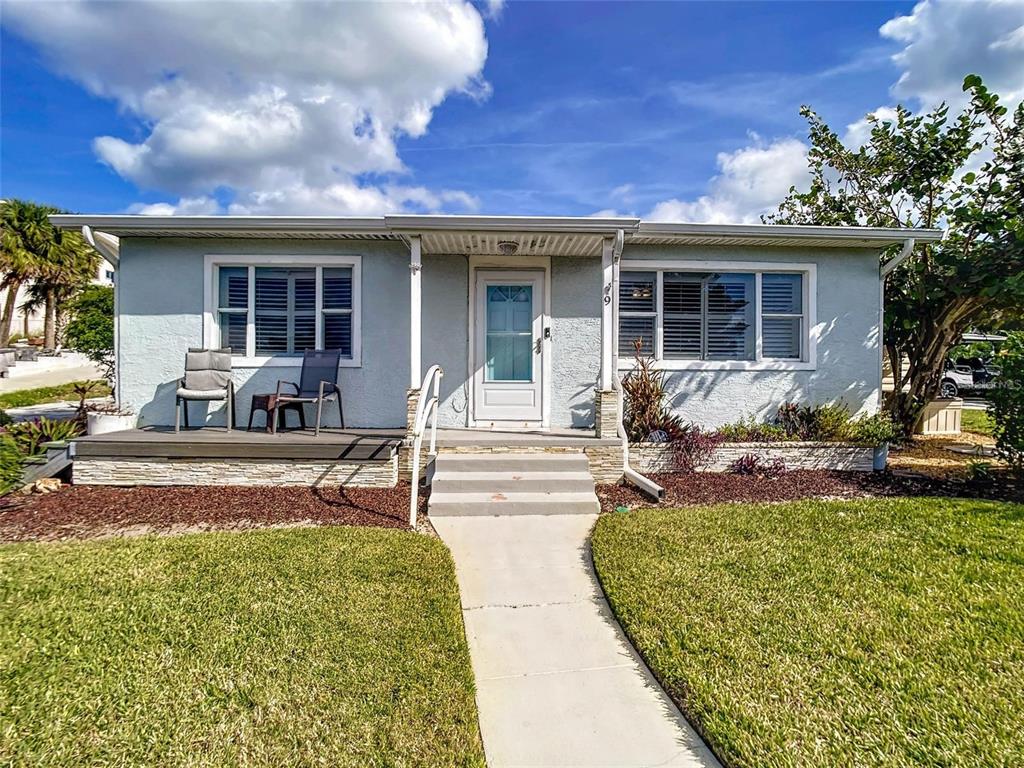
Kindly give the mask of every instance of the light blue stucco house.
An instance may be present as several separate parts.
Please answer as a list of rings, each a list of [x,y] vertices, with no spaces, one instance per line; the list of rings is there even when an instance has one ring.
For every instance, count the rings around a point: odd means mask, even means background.
[[[341,348],[340,382],[348,427],[405,429],[411,400],[427,367],[438,363],[444,371],[437,421],[446,428],[549,431],[602,429],[602,394],[612,391],[613,377],[630,368],[635,338],[667,373],[672,406],[684,419],[707,427],[770,414],[785,400],[811,404],[843,400],[852,411],[873,412],[881,399],[882,253],[942,237],[939,231],[797,226],[650,223],[631,218],[398,215],[368,218],[321,217],[53,216],[60,227],[82,229],[115,266],[117,389],[119,403],[137,412],[139,426],[174,424],[175,392],[189,347],[231,347],[240,424],[245,424],[252,394],[273,392],[279,379],[296,380],[303,349]],[[212,407],[207,424],[224,424],[223,408]]]

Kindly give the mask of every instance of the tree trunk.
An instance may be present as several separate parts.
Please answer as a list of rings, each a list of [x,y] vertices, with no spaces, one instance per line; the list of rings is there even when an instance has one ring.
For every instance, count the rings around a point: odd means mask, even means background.
[[[2,316],[0,319],[0,346],[6,346],[12,334],[11,327],[16,307],[17,294],[21,286],[21,281],[15,281],[7,285],[7,293],[4,304]]]
[[[55,290],[49,287],[46,292],[45,307],[44,332],[44,348],[52,350],[56,347],[56,301]]]

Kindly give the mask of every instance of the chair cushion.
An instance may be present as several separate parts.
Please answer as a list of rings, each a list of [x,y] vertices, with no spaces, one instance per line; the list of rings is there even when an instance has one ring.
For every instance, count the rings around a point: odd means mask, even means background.
[[[177,396],[185,399],[196,400],[226,400],[228,393],[227,388],[219,389],[214,389],[198,390],[187,387],[181,387],[177,389]]]
[[[212,350],[193,350],[187,352],[186,359],[184,389],[199,391],[226,389],[231,376],[231,358],[230,351]]]

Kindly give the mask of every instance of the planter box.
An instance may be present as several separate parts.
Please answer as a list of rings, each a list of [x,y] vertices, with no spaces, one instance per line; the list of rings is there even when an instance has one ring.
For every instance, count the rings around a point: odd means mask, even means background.
[[[781,458],[788,470],[799,469],[823,469],[861,471],[872,471],[874,448],[867,446],[839,443],[807,442],[787,442],[783,443],[725,443],[716,448],[705,467],[699,467],[697,471],[726,472],[732,463],[746,454],[754,454],[767,464]],[[672,449],[663,444],[637,443],[630,446],[630,464],[641,473],[660,473],[676,471]]]
[[[927,404],[916,426],[915,433],[926,435],[960,434],[963,401],[960,397],[950,399],[937,399]]]
[[[127,430],[135,428],[137,417],[133,414],[126,415],[100,412],[88,412],[87,417],[87,435],[95,435]]]

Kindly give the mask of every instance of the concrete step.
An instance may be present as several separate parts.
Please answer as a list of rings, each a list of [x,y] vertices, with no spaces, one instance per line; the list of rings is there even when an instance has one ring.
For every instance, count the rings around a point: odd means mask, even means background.
[[[474,492],[489,493],[550,492],[594,492],[594,481],[589,471],[512,471],[508,472],[488,471],[453,471],[446,469],[434,473],[431,484],[432,493],[445,493]]]
[[[429,502],[429,513],[431,517],[525,515],[598,514],[599,503],[594,492],[505,492],[436,492],[432,490]]]
[[[578,472],[590,471],[587,456],[583,452],[565,453],[448,453],[441,451],[434,460],[436,472]]]

